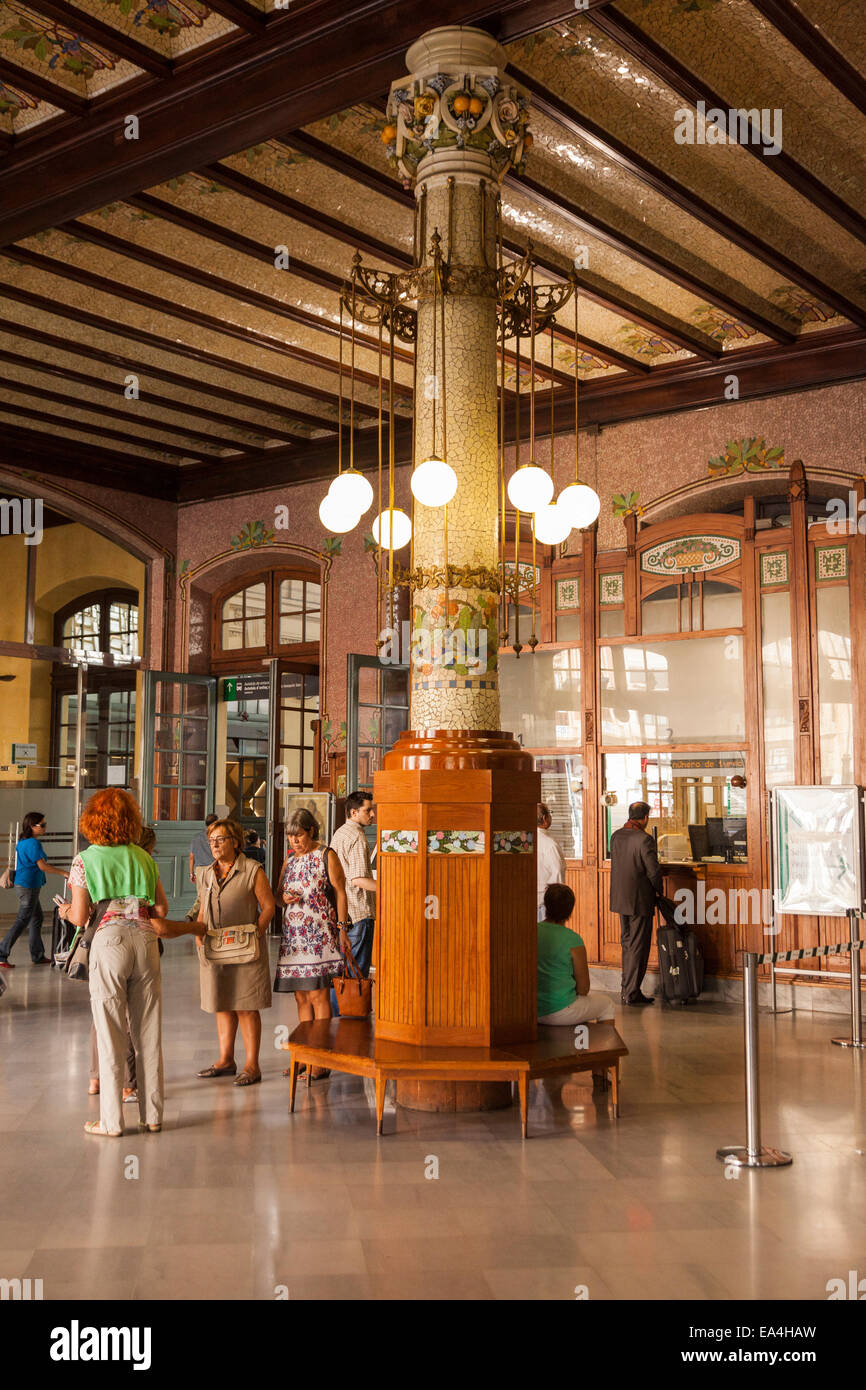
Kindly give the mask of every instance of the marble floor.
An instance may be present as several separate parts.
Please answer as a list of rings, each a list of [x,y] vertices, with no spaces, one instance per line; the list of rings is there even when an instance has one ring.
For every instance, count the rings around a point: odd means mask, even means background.
[[[85,1137],[81,1125],[99,1106],[87,1096],[89,1019],[87,990],[47,969],[31,968],[23,941],[0,1008],[0,1277],[43,1279],[44,1299],[275,1299],[547,1300],[602,1299],[826,1299],[827,1280],[866,1273],[866,1135],[861,1056],[829,1045],[846,1028],[841,1017],[804,1014],[760,1018],[764,1142],[794,1153],[790,1168],[727,1176],[715,1148],[744,1139],[741,1013],[731,1004],[711,1003],[683,1011],[629,1010],[617,1022],[631,1052],[623,1065],[623,1114],[617,1123],[584,1077],[534,1086],[528,1141],[521,1141],[517,1109],[476,1115],[436,1115],[386,1108],[386,1136],[376,1139],[372,1095],[362,1080],[340,1075],[300,1093],[298,1112],[290,1117],[277,1029],[294,1023],[294,1005],[282,997],[264,1017],[263,1084],[246,1090],[193,1075],[215,1058],[213,1021],[199,1010],[196,967],[189,942],[169,943],[163,963],[167,1099],[165,1128],[159,1136],[129,1133],[120,1141]]]

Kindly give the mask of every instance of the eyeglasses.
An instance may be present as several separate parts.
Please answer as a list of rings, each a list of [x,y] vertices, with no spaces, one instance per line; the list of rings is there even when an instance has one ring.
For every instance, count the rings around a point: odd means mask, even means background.
[[[210,845],[221,845],[233,842],[230,837],[214,837],[210,839]]]

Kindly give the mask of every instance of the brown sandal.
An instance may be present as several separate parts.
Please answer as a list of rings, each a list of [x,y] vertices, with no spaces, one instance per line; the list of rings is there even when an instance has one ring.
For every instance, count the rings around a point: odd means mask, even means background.
[[[248,1086],[260,1083],[262,1079],[261,1073],[254,1076],[244,1070],[238,1076],[234,1083],[235,1086]]]
[[[236,1063],[232,1063],[230,1066],[221,1068],[214,1065],[196,1073],[197,1077],[203,1079],[231,1075],[235,1075],[237,1071]]]

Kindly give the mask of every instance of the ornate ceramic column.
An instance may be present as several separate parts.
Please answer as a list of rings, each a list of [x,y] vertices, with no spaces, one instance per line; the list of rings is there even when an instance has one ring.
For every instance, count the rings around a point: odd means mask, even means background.
[[[401,737],[375,778],[379,843],[378,868],[376,1041],[476,1049],[536,1038],[535,827],[540,778],[512,735],[500,731],[497,661],[498,599],[497,207],[499,178],[521,155],[528,112],[524,97],[505,76],[505,52],[490,36],[473,28],[442,28],[425,35],[407,51],[410,76],[392,86],[385,139],[402,177],[416,187],[416,271],[407,277],[409,296],[418,304],[415,465],[435,454],[455,469],[458,493],[445,510],[414,505],[412,729]],[[472,1083],[460,1099],[461,1085],[403,1082],[397,1093],[402,1103],[428,1108],[476,1108],[491,1101]]]
[[[404,180],[414,183],[416,200],[415,239],[418,270],[413,278],[418,307],[415,463],[436,454],[456,471],[459,491],[447,510],[415,505],[413,633],[418,657],[412,674],[412,721],[415,729],[497,730],[499,726],[497,655],[498,634],[497,297],[497,211],[500,177],[521,156],[528,110],[525,98],[504,75],[506,53],[489,35],[471,28],[441,28],[426,34],[406,54],[412,77],[393,85],[388,107],[394,159]]]

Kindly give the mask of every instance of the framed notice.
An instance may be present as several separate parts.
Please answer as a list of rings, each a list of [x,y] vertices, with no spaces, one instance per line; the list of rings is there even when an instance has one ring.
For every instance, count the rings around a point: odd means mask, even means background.
[[[773,893],[775,913],[844,916],[850,911],[862,913],[864,905],[863,789],[855,786],[800,786],[775,788],[772,798]]]

